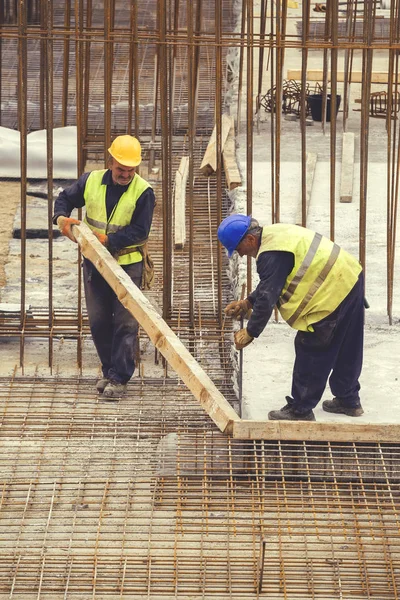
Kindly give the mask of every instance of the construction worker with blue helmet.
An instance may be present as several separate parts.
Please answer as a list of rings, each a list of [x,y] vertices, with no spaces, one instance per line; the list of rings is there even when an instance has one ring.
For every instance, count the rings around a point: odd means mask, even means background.
[[[358,260],[327,238],[306,228],[289,224],[279,224],[263,227],[252,216],[233,214],[223,220],[218,229],[218,239],[227,250],[229,258],[235,251],[241,256],[250,256],[255,258],[260,281],[256,289],[243,300],[231,302],[225,309],[226,315],[237,319],[248,318],[247,326],[235,332],[235,349],[242,350],[261,334],[270,319],[274,306],[277,306],[283,319],[297,331],[295,342],[296,357],[293,372],[291,396],[286,397],[287,404],[281,409],[270,411],[268,418],[274,420],[315,420],[314,409],[320,401],[328,381],[335,398],[323,402],[322,409],[328,412],[357,417],[363,414],[359,393],[360,388],[359,377],[362,369],[364,321],[364,278],[362,268]]]
[[[151,262],[147,250],[147,241],[150,231],[155,203],[154,192],[149,183],[139,176],[136,170],[142,159],[140,142],[134,136],[122,135],[116,137],[109,148],[109,168],[92,171],[84,174],[72,185],[61,192],[55,202],[53,222],[58,225],[63,235],[74,241],[73,225],[80,224],[78,220],[70,217],[71,212],[84,206],[86,210],[84,221],[103,245],[107,248],[137,287],[147,287],[152,275]],[[118,399],[124,392],[127,384],[134,372],[137,341],[138,323],[131,314],[120,302],[114,292],[90,261],[83,259],[83,276],[86,302],[92,337],[101,363],[102,375],[95,387],[105,400]]]
[[[224,219],[218,229],[218,240],[227,248],[229,259],[247,232],[251,222],[251,217],[249,216],[238,214],[233,214]]]

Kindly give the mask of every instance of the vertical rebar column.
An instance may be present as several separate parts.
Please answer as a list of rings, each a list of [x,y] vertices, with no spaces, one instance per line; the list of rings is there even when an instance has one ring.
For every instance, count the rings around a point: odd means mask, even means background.
[[[62,105],[61,122],[61,126],[65,127],[68,123],[68,103],[69,81],[69,62],[70,42],[70,38],[67,32],[70,30],[71,18],[71,0],[65,0],[64,27],[66,31],[64,35],[63,50],[63,59],[62,92],[62,97],[61,101]]]
[[[259,53],[258,76],[258,85],[256,101],[257,127],[257,133],[259,133],[259,126],[260,102],[262,92],[264,65],[265,42],[266,20],[266,12],[267,0],[261,0],[260,13],[260,21],[259,44]]]
[[[77,142],[77,174],[80,175],[84,170],[84,159],[83,147],[87,140],[83,136],[84,131],[83,122],[83,87],[82,82],[87,74],[84,72],[83,51],[83,2],[80,0],[75,0],[74,10],[75,26],[75,79],[76,95],[75,102],[76,110]]]
[[[275,221],[280,222],[280,185],[281,151],[282,95],[283,71],[285,48],[286,18],[287,18],[287,0],[282,0],[282,5],[280,0],[276,4],[276,46],[277,50],[276,69],[276,86],[275,109],[276,119],[275,142]]]
[[[369,108],[371,88],[371,80],[373,51],[371,47],[373,37],[374,23],[374,12],[372,3],[366,3],[364,6],[364,28],[363,35],[365,47],[362,52],[363,56],[362,61],[362,79],[363,83],[362,90],[361,121],[360,148],[360,214],[359,227],[360,231],[359,240],[359,258],[365,272],[366,230],[367,187],[368,163],[369,120]]]
[[[195,134],[197,130],[198,95],[200,72],[200,51],[201,53],[200,40],[201,30],[202,0],[197,0],[197,4],[195,16],[194,45],[193,56],[194,54],[194,118],[193,127]],[[216,72],[216,80],[221,86],[221,81]],[[217,13],[220,9],[219,4],[217,2],[216,7]],[[218,69],[218,65],[216,65],[216,70]],[[221,70],[221,78],[222,76],[222,68]]]
[[[217,194],[217,223],[219,224],[222,219],[222,151],[221,147],[222,131],[222,88],[222,49],[221,45],[222,31],[222,8],[221,3],[217,2],[215,8],[215,45],[216,71],[215,110],[216,134],[216,172]],[[222,327],[222,280],[221,276],[222,270],[222,245],[217,243],[217,280],[218,284],[217,293],[217,310],[219,327]]]
[[[325,134],[327,103],[328,74],[329,67],[329,63],[328,46],[331,36],[331,0],[327,0],[326,6],[324,39],[325,43],[323,51],[323,65],[322,102],[322,110],[321,127],[324,134]]]
[[[158,102],[159,87],[160,71],[160,62],[159,60],[160,48],[158,43],[156,46],[156,51],[154,55],[154,76],[153,99],[153,108],[152,125],[151,138],[149,148],[149,156],[148,167],[149,171],[154,167],[155,157],[155,146],[157,131]],[[159,32],[160,25],[159,22],[160,15],[159,14],[159,10],[157,10],[156,25],[156,31]]]
[[[26,193],[27,171],[27,65],[27,17],[25,0],[19,0],[18,5],[18,120],[20,135],[20,175],[21,185],[20,190],[21,196],[20,200],[21,214],[21,268],[20,270],[21,288],[20,327],[20,366],[24,367],[24,340],[25,316],[26,282]]]
[[[47,74],[46,47],[47,43],[46,36],[46,25],[47,27],[46,18],[47,13],[46,6],[46,1],[40,3],[40,31],[41,29],[39,49],[40,47],[39,74],[39,125],[40,129],[44,129],[47,127],[46,118],[46,113],[45,109],[46,105],[46,96]]]
[[[240,135],[241,119],[242,92],[243,84],[243,72],[244,58],[245,36],[246,23],[247,5],[247,0],[242,0],[241,21],[240,44],[239,67],[238,95],[237,110],[237,135]]]
[[[247,126],[246,137],[246,207],[247,215],[252,215],[253,175],[253,74],[254,58],[253,54],[254,38],[253,32],[254,30],[254,24],[253,20],[254,16],[254,5],[253,0],[248,0],[247,5],[247,117],[246,122]],[[252,288],[252,260],[249,255],[247,258],[247,290],[250,292]]]
[[[398,117],[399,71],[399,54],[397,49],[393,49],[393,45],[399,44],[400,1],[390,3],[390,43],[388,69],[387,108],[386,126],[388,134],[387,149],[387,311],[390,325],[394,324],[392,310],[393,304],[396,228],[398,205],[399,183],[400,153],[399,121]]]
[[[85,40],[82,45],[82,60],[85,66],[84,66],[82,97],[83,106],[82,135],[84,140],[87,141],[88,137],[89,123],[89,103],[90,87],[91,65],[91,42],[89,36],[85,36]],[[90,31],[92,24],[92,0],[87,0],[86,13],[86,30]],[[82,159],[84,165],[86,164],[87,154],[87,148],[85,143],[85,146]]]
[[[335,240],[335,209],[336,187],[336,152],[337,120],[336,116],[337,100],[337,88],[338,42],[338,0],[331,0],[332,43],[331,56],[331,91],[330,114],[330,236],[331,240]]]
[[[271,222],[274,223],[277,221],[276,198],[275,171],[275,138],[276,124],[275,120],[277,103],[276,94],[277,90],[275,88],[275,94],[271,92],[271,111],[270,134],[271,169]],[[270,88],[273,92],[275,83],[275,70],[274,37],[274,25],[275,21],[274,8],[274,4],[272,0],[270,8]]]
[[[85,127],[83,123],[83,116],[84,112],[83,107],[83,90],[82,79],[88,75],[84,73],[83,46],[83,21],[84,17],[83,12],[83,2],[75,0],[74,12],[75,20],[75,59],[76,113],[77,141],[77,175],[80,176],[84,170],[84,146],[86,142],[85,133]],[[78,283],[77,314],[78,325],[77,330],[78,337],[77,342],[77,365],[82,372],[82,336],[83,330],[82,297],[81,258],[80,250],[78,247],[78,273],[77,277]],[[78,218],[81,219],[81,209],[78,212]]]
[[[176,43],[174,43],[170,53],[170,60],[171,64],[170,69],[170,75],[171,79],[170,88],[170,113],[171,135],[173,135],[174,131],[174,112],[175,102],[176,80],[176,67],[177,51],[177,47]],[[178,35],[179,19],[179,8],[180,0],[174,0],[171,4],[171,8],[173,19],[171,15],[171,26],[173,27],[173,31],[172,35],[174,40],[176,40]]]
[[[172,273],[172,220],[170,196],[169,173],[170,135],[168,115],[169,106],[168,77],[168,55],[166,39],[167,33],[167,9],[166,0],[159,0],[158,5],[159,13],[158,17],[159,33],[159,46],[158,51],[159,61],[161,136],[162,142],[161,146],[162,160],[162,185],[163,227],[163,261],[165,284],[163,287],[163,305],[164,315],[169,316],[171,311]]]
[[[353,53],[353,49],[345,48],[344,69],[344,82],[343,105],[343,132],[345,132],[347,128],[347,122],[349,110],[350,85],[351,81],[351,69]],[[346,8],[346,32],[348,41],[352,40],[352,32],[355,12],[353,6],[353,0],[348,0]]]
[[[300,109],[301,151],[301,223],[305,228],[307,224],[306,214],[307,216],[307,158],[306,135],[307,102],[306,97],[307,72],[308,56],[308,47],[307,47],[309,35],[310,13],[310,0],[303,0],[302,7],[302,61],[301,84]]]
[[[114,5],[113,0],[105,0],[104,5],[104,91],[104,158],[107,163],[108,149],[111,143],[112,115],[112,90],[113,78],[112,74],[113,66],[113,42],[112,38],[113,28]]]
[[[194,120],[194,48],[193,21],[193,4],[192,0],[187,0],[187,29],[188,73],[188,139],[189,171],[188,202],[189,210],[189,264],[188,273],[189,279],[188,283],[189,291],[189,321],[192,329],[194,326],[194,266],[193,262],[194,258],[194,208],[193,204],[194,180],[194,138],[195,134],[193,126]]]
[[[134,113],[134,131],[135,137],[139,137],[139,97],[138,74],[138,42],[137,37],[138,33],[137,20],[137,2],[131,2],[130,19],[130,27],[132,34],[129,43],[129,62],[128,67],[129,71],[128,94],[128,134],[131,135],[132,131],[132,117]]]
[[[44,5],[45,9],[46,41],[45,49],[46,81],[46,122],[47,128],[46,132],[47,150],[47,187],[48,209],[48,278],[49,282],[48,289],[48,302],[49,310],[48,314],[49,322],[49,356],[48,360],[50,369],[52,370],[53,362],[53,339],[52,335],[53,331],[53,230],[52,226],[53,204],[53,132],[54,124],[53,119],[53,99],[54,91],[53,70],[54,66],[53,61],[53,0],[47,0]]]

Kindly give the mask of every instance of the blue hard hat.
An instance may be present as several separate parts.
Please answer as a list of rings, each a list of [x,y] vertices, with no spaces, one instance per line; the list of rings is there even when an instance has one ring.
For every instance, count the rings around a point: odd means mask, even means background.
[[[219,226],[218,231],[218,239],[227,250],[228,251],[228,255],[230,258],[237,247],[245,236],[249,228],[251,221],[251,216],[247,216],[242,214],[232,214],[224,219]]]

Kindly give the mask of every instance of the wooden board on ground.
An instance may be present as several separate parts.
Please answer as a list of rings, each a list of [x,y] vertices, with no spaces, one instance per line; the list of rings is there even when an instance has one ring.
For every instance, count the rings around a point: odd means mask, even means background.
[[[187,386],[216,425],[224,432],[233,421],[239,418],[234,410],[201,367],[143,294],[133,283],[130,278],[85,224],[81,222],[80,226],[73,226],[73,233],[80,246],[83,255],[90,260],[112,288],[120,301],[125,307],[136,319],[147,334],[154,345],[161,353]]]
[[[371,83],[388,83],[388,72],[372,72],[371,77]],[[308,70],[305,78],[309,81],[323,81],[323,70]],[[287,79],[290,80],[291,79],[299,81],[301,80],[302,74],[301,70],[295,70],[288,69],[287,74]],[[351,74],[351,83],[363,83],[363,75],[362,71],[353,71]],[[337,82],[344,82],[344,75],[345,75],[343,71],[337,71]],[[328,81],[331,81],[331,76],[332,75],[328,74]]]
[[[185,211],[186,203],[185,204],[186,196],[186,185],[188,177],[189,167],[189,156],[184,156],[181,160],[179,167],[175,175],[174,202],[174,239],[176,248],[183,248],[186,241],[186,222],[185,218],[186,210]]]
[[[234,123],[232,118],[232,124],[226,140],[222,155],[227,187],[230,191],[242,185],[241,177],[237,163],[236,158],[235,138]]]
[[[307,153],[306,162],[306,219],[308,214],[312,191],[312,189],[315,172],[318,155],[314,153]],[[296,223],[298,225],[302,225],[302,207],[301,196],[300,199],[299,208]]]
[[[352,202],[353,192],[354,166],[354,133],[350,132],[343,133],[342,150],[341,172],[340,193],[340,202],[344,203],[348,203]]]
[[[397,442],[400,438],[400,424],[381,424],[359,423],[355,418],[355,423],[291,421],[261,421],[239,420],[232,423],[232,430],[228,432],[236,439],[249,440],[280,440],[303,441],[350,442]]]
[[[205,176],[209,176],[217,170],[217,151],[216,144],[217,146],[216,133],[216,125],[214,128],[201,164],[200,169]],[[231,127],[233,123],[233,118],[224,113],[221,119],[221,152],[223,152],[226,141]]]

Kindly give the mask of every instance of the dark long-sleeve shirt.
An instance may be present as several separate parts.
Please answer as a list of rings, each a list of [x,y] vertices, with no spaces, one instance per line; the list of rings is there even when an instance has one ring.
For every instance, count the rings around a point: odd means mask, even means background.
[[[273,309],[277,302],[284,286],[287,278],[294,266],[294,256],[292,253],[283,251],[267,251],[260,254],[257,260],[257,269],[260,279],[258,286],[247,298],[253,306],[253,311],[247,325],[247,332],[253,337],[258,337],[266,326],[271,316]]]
[[[152,188],[147,188],[138,199],[134,210],[130,224],[122,228],[117,232],[108,234],[108,249],[113,254],[125,247],[141,243],[148,238],[150,231],[155,203],[155,196]],[[58,216],[69,216],[74,209],[82,208],[85,204],[84,195],[85,188],[89,173],[85,173],[73,184],[61,192],[55,202],[53,222],[56,224]],[[128,189],[129,185],[123,186],[118,184],[114,184],[110,170],[106,170],[101,182],[107,186],[106,195],[106,201],[107,219],[109,219],[115,206],[124,192]]]

